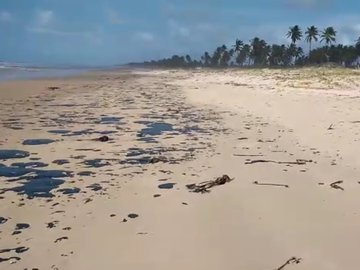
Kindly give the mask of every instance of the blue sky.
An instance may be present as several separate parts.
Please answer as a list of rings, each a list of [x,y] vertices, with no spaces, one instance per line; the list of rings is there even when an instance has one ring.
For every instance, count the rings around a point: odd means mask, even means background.
[[[0,0],[0,61],[22,62],[42,64],[64,64],[107,65],[152,59],[179,54],[190,54],[196,56],[206,50],[212,52],[215,47],[222,44],[231,45],[237,37],[246,41],[256,36],[263,38],[269,42],[287,42],[285,36],[289,26],[298,24],[303,28],[314,24],[320,28],[327,26],[334,26],[338,32],[338,41],[347,44],[353,43],[360,35],[360,0],[205,0]]]

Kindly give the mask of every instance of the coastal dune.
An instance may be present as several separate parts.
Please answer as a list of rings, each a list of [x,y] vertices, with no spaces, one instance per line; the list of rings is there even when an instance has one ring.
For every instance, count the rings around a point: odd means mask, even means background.
[[[313,68],[281,70],[188,70],[118,71],[91,74],[67,79],[12,82],[0,86],[0,199],[0,269],[208,269],[252,269],[256,270],[277,269],[358,269],[357,252],[359,248],[360,158],[357,153],[360,145],[360,72],[354,70]],[[227,174],[231,180],[198,193],[186,186],[214,180]]]

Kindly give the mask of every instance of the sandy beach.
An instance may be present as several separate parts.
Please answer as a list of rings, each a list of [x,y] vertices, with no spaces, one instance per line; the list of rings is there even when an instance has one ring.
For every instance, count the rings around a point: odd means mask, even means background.
[[[194,70],[133,70],[96,73],[65,79],[3,82],[0,87],[0,269],[70,269],[185,270],[278,270],[357,270],[360,233],[360,70],[308,68],[304,69]],[[220,185],[207,186],[198,192],[190,185],[220,179],[225,174],[231,179]]]

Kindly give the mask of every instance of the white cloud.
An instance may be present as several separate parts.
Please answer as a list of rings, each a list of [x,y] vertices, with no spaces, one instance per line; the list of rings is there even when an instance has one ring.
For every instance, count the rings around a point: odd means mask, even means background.
[[[39,10],[41,11],[37,11],[35,20],[35,24],[40,27],[45,27],[50,25],[54,20],[54,12],[50,10]]]
[[[14,20],[12,19],[14,19],[12,14],[6,11],[1,11],[0,14],[0,21],[3,22],[10,22]]]
[[[32,28],[28,28],[29,31],[32,32],[40,34],[48,34],[60,36],[67,36],[80,35],[84,35],[88,33],[86,32],[77,32],[65,31],[57,30],[49,28],[43,27],[34,27]]]
[[[154,35],[152,33],[146,32],[139,32],[135,34],[135,37],[138,39],[145,41],[154,41],[155,39]]]
[[[312,8],[317,7],[317,8],[330,6],[329,5],[332,3],[332,0],[283,0],[286,4],[290,4],[291,6],[307,8]]]
[[[112,10],[107,10],[106,13],[107,18],[110,23],[113,24],[124,24],[125,22],[120,16],[118,13]]]
[[[27,29],[28,32],[39,35],[47,35],[55,37],[59,37],[66,38],[64,37],[74,38],[78,38],[86,41],[92,44],[101,45],[103,41],[101,35],[103,30],[99,28],[92,30],[83,31],[81,30],[67,29],[61,21],[56,19],[53,11],[49,10],[40,10],[35,13],[35,17],[32,23]]]
[[[173,20],[169,20],[168,23],[170,37],[189,37],[190,35],[190,31],[188,28],[181,25],[175,21]]]
[[[101,33],[98,31],[100,30],[83,32],[77,31],[66,31],[49,28],[43,27],[36,27],[34,28],[28,28],[28,31],[36,34],[43,35],[49,35],[57,37],[62,37],[79,38],[84,39],[91,42],[92,44],[99,45],[103,44],[103,41],[101,37]]]

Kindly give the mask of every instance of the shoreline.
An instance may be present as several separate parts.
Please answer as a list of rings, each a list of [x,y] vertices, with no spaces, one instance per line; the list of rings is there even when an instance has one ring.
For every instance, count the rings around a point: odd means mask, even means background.
[[[0,160],[0,239],[5,249],[24,248],[0,253],[0,258],[11,258],[0,263],[6,269],[121,269],[208,269],[276,269],[295,256],[298,262],[291,260],[288,269],[356,269],[360,216],[358,211],[360,160],[355,151],[360,139],[359,72],[314,69],[274,70],[263,69],[254,71],[246,70],[211,71],[162,70],[95,73],[73,78],[0,83],[0,115],[1,131],[0,150],[11,149],[26,151],[29,155],[22,158]],[[205,194],[190,192],[187,185],[213,180],[227,174],[233,181],[209,189]],[[28,228],[16,229],[17,224],[29,224]],[[107,135],[109,140],[103,142],[96,139]],[[38,187],[41,180],[50,185]],[[49,91],[49,86],[60,87]]]

